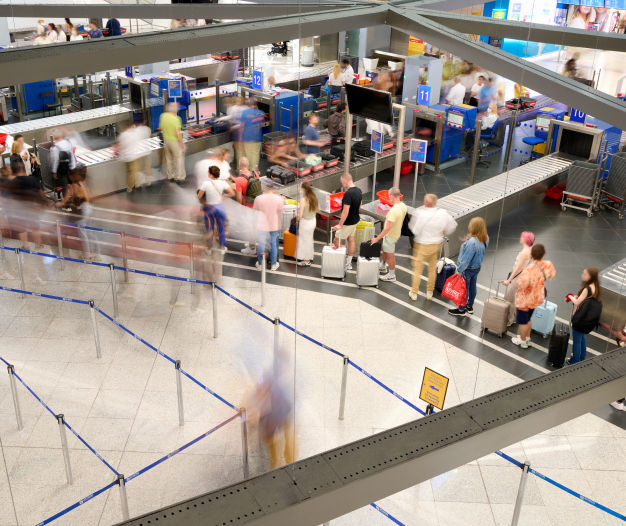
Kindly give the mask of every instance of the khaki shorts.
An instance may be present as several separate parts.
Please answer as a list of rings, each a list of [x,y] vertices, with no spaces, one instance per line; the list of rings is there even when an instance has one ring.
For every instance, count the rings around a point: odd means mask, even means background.
[[[382,250],[386,253],[391,254],[395,253],[395,250],[396,244],[399,238],[394,238],[386,236],[383,239]]]
[[[347,238],[355,235],[357,225],[355,224],[353,225],[343,225],[339,232],[341,236],[339,236],[341,240],[346,240]]]

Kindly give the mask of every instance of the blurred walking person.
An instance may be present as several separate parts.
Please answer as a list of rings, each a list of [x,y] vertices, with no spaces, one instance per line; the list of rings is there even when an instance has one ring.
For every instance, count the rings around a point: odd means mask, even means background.
[[[253,208],[255,200],[258,196],[262,195],[263,191],[258,172],[250,171],[249,162],[246,156],[239,159],[239,175],[236,179],[235,183],[236,197],[237,202],[249,208]],[[245,242],[245,247],[240,251],[245,254],[256,254],[256,236],[252,234],[253,230],[251,228],[247,235],[251,238]]]
[[[507,278],[501,283],[507,287],[505,295],[505,299],[510,303],[509,315],[508,317],[507,326],[512,326],[515,322],[515,296],[518,286],[517,279],[523,270],[532,260],[531,253],[531,248],[534,243],[535,237],[533,233],[529,232],[522,232],[520,238],[520,242],[522,249],[517,257],[512,271]]]
[[[240,134],[241,147],[243,156],[247,157],[251,168],[258,171],[260,157],[262,138],[262,125],[265,119],[265,113],[258,109],[257,102],[252,100],[246,109],[241,113]]]
[[[303,266],[310,266],[314,256],[314,234],[316,226],[316,214],[319,207],[317,198],[310,183],[306,182],[301,185],[301,199],[299,205],[299,221],[296,258],[299,262],[298,265]]]
[[[119,136],[119,149],[121,153],[121,160],[126,162],[127,180],[127,193],[131,193],[136,188],[140,188],[140,181],[139,172],[144,171],[147,186],[151,186],[152,175],[151,154],[146,155],[139,147],[140,142],[150,137],[150,129],[146,126],[142,124],[133,124]]]
[[[167,168],[167,176],[168,180],[174,180],[180,182],[185,180],[184,165],[184,154],[187,148],[183,141],[182,131],[182,123],[181,118],[177,115],[178,107],[178,103],[167,103],[167,111],[161,114],[159,125],[163,136],[165,157]]]
[[[53,144],[50,149],[50,157],[52,177],[57,181],[58,186],[66,188],[69,183],[69,173],[76,168],[76,162],[73,150],[73,146],[71,142],[65,138],[62,131],[59,128],[52,130]]]
[[[198,197],[203,204],[205,216],[205,223],[207,230],[207,234],[211,231],[215,232],[217,225],[221,248],[222,255],[227,251],[225,229],[226,221],[226,212],[223,200],[223,196],[230,197],[235,197],[235,192],[229,182],[220,179],[220,168],[216,166],[211,166],[208,171],[209,180],[203,183],[198,192]],[[207,244],[207,254],[212,246],[212,237],[209,236]]]
[[[281,215],[284,209],[284,198],[274,192],[275,185],[270,181],[265,183],[264,194],[259,196],[254,200],[253,209],[261,212],[258,216],[257,224],[258,236],[258,243],[256,268],[261,270],[261,266],[264,262],[262,256],[266,249],[266,245],[269,244],[269,251],[272,272],[279,268],[278,257],[278,237],[281,224]]]

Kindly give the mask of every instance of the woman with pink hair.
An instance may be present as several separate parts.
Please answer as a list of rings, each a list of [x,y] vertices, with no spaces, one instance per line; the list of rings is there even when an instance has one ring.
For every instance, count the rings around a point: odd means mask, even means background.
[[[532,259],[531,254],[531,248],[536,238],[533,233],[524,231],[520,237],[520,242],[522,249],[517,257],[512,271],[507,278],[502,283],[507,287],[505,299],[510,302],[509,314],[508,315],[507,326],[512,326],[515,322],[515,295],[517,291],[517,278],[522,271]]]

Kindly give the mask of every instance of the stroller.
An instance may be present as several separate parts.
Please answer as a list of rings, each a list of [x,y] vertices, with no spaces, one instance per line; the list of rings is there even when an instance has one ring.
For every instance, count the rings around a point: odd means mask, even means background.
[[[285,57],[287,56],[288,51],[288,47],[287,45],[288,41],[282,41],[284,42],[273,43],[270,51],[267,52],[268,56],[281,55]]]

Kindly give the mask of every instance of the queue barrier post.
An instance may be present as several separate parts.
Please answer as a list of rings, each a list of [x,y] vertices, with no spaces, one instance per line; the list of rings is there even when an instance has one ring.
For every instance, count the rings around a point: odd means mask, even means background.
[[[26,290],[25,287],[23,268],[21,259],[21,255],[20,248],[15,248],[15,252],[16,256],[18,270],[21,288],[21,290]],[[25,294],[21,294],[22,299],[23,299],[27,298]]]
[[[193,242],[189,242],[190,256],[190,279],[193,280],[194,278],[194,255]],[[191,282],[191,294],[195,294],[195,283]]]
[[[122,251],[123,263],[124,268],[128,268],[127,259],[126,241],[125,232],[121,231],[123,232],[120,232],[121,240]],[[128,271],[124,270],[124,281],[127,282],[129,281]]]
[[[522,465],[522,473],[516,501],[512,519],[511,526],[518,526],[525,490],[526,485],[528,477],[528,472],[531,464],[527,461]]]
[[[434,407],[432,404],[428,404],[425,412],[425,416],[431,415],[434,411]]]
[[[274,327],[274,370],[276,371],[278,364],[277,362],[278,358],[279,349],[280,327],[280,319],[281,318],[277,317],[273,319]]]
[[[117,481],[119,486],[120,498],[121,505],[123,518],[125,520],[129,520],[130,518],[129,510],[124,478],[124,474],[118,474]]]
[[[0,221],[0,245],[5,247],[3,238],[2,231],[3,224]],[[5,251],[0,249],[0,260],[5,260],[5,256],[4,252]],[[5,221],[8,225],[8,219],[6,215],[2,217],[4,217]]]
[[[115,272],[114,264],[110,262],[109,266],[110,270],[111,282],[112,295],[114,310],[114,318],[118,318],[119,314],[118,302],[117,295],[116,287]]]
[[[94,306],[94,300],[89,300],[89,304],[91,316],[96,352],[97,358],[100,359],[102,358],[100,339],[99,334],[97,322],[96,314]]]
[[[247,426],[246,412],[245,408],[241,408],[240,411],[241,422],[242,442],[242,449],[243,471],[243,477],[246,481],[249,477],[249,470],[248,449]]]
[[[261,272],[261,306],[264,307],[265,305],[265,296],[266,274],[266,254],[265,251],[262,255]]]
[[[21,431],[23,428],[23,424],[21,412],[14,374],[14,365],[7,365],[8,372],[10,379],[10,386],[14,405],[16,416],[18,431]]]
[[[180,368],[181,366],[181,361],[176,359],[175,366],[176,379],[177,391],[178,409],[179,415],[179,426],[184,426],[184,417],[183,396],[181,376]]]
[[[213,282],[212,287],[212,299],[213,319],[213,323],[214,327],[213,328],[214,338],[218,338],[218,323],[217,300],[217,286],[215,282]]]
[[[65,467],[67,480],[68,485],[73,485],[73,478],[72,471],[69,454],[69,450],[65,431],[64,416],[63,414],[57,414],[56,417],[59,427],[61,442],[63,453]]]
[[[342,378],[340,398],[339,417],[340,420],[344,420],[345,402],[347,383],[348,372],[349,360],[348,356],[344,355],[343,358],[343,363]]]
[[[56,224],[57,239],[59,255],[60,257],[64,257],[63,245],[62,241],[61,230],[60,220],[59,222],[57,219]],[[61,270],[64,270],[65,262],[63,259],[60,259],[60,266]]]

